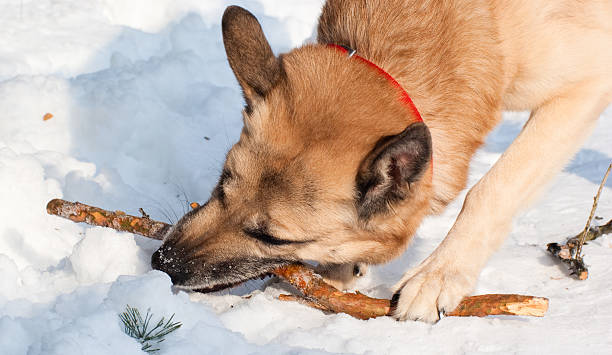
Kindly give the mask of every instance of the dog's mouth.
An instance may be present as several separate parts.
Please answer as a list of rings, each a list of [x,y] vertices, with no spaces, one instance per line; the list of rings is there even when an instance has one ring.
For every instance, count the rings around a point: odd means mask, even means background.
[[[176,280],[173,279],[174,286],[179,289],[184,289],[198,292],[207,293],[214,292],[237,286],[247,281],[255,279],[263,279],[267,276],[271,275],[276,268],[290,264],[293,261],[278,259],[258,259],[250,258],[248,259],[231,260],[213,264],[206,264],[194,271],[190,276]]]
[[[271,271],[257,276],[247,279],[235,282],[218,284],[214,286],[210,286],[201,288],[188,288],[192,291],[202,293],[211,293],[220,291],[236,287],[248,281],[257,280],[263,280],[268,277],[272,277],[274,275]],[[182,286],[175,286],[178,288],[182,288]]]
[[[295,260],[276,258],[238,257],[221,261],[214,261],[214,257],[206,256],[192,257],[181,248],[171,247],[160,248],[152,255],[151,264],[154,269],[162,271],[169,275],[175,288],[208,293],[236,286],[246,281],[258,278],[264,278],[277,268],[295,262]]]

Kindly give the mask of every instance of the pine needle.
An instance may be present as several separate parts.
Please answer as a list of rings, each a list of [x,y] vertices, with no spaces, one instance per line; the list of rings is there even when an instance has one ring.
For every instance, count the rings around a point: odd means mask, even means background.
[[[124,325],[124,332],[128,335],[136,339],[142,346],[142,350],[148,353],[153,353],[161,350],[155,346],[164,341],[165,336],[181,327],[181,322],[173,322],[174,314],[166,321],[164,316],[152,327],[151,319],[154,317],[149,308],[143,318],[139,310],[126,304],[126,310],[118,315]]]

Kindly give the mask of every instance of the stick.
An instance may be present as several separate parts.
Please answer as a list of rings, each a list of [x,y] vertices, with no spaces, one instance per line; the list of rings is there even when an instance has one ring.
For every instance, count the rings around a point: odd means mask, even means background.
[[[48,213],[54,215],[69,219],[75,222],[84,222],[91,225],[106,227],[112,228],[116,230],[130,232],[154,239],[161,240],[166,232],[171,226],[165,223],[152,220],[145,215],[147,217],[138,217],[126,214],[122,211],[118,211],[112,212],[77,202],[71,202],[59,199],[54,199],[49,201],[46,208]]]
[[[547,244],[547,250],[555,257],[565,263],[569,264],[570,275],[575,275],[580,280],[586,280],[588,277],[588,269],[585,264],[582,254],[582,247],[586,241],[593,240],[601,236],[612,232],[612,219],[604,225],[596,227],[590,227],[596,210],[601,193],[612,167],[612,164],[610,164],[600,184],[596,195],[595,196],[591,211],[584,230],[575,236],[568,239],[564,245],[560,245],[557,243],[551,243]]]
[[[372,298],[360,293],[345,293],[326,283],[320,275],[316,274],[309,268],[303,265],[297,264],[293,264],[288,266],[280,267],[273,271],[274,274],[282,278],[294,286],[303,293],[306,299],[313,302],[334,313],[345,313],[360,319],[367,319],[387,315],[390,311],[390,301],[385,299],[378,299]]]
[[[291,295],[287,294],[280,294],[278,297],[279,300],[284,301],[291,301],[300,303],[319,310],[328,312],[331,311],[327,308],[314,301],[302,296]]]
[[[575,257],[577,254],[576,250],[584,234],[581,232],[575,236],[568,239],[565,244],[553,243],[547,243],[547,249],[552,255],[554,257],[563,262],[568,264],[572,275],[576,275],[578,279],[585,280],[588,276],[588,270],[582,257],[578,259]],[[606,234],[612,233],[612,219],[605,224],[600,226],[590,227],[585,236],[584,237],[584,242],[594,240]]]
[[[366,319],[389,315],[394,310],[390,300],[371,298],[358,292],[352,293],[345,293],[324,282],[323,278],[307,266],[300,264],[293,264],[275,269],[273,273],[291,284],[302,292],[304,296],[282,295],[278,299],[296,301],[323,310],[336,313],[345,313],[360,319]],[[92,225],[108,227],[115,229],[139,234],[146,237],[157,239],[161,239],[171,225],[152,220],[147,217],[138,217],[127,215],[121,211],[112,212],[77,202],[56,199],[49,202],[47,206],[47,213],[70,219],[76,222],[84,222]],[[518,315],[543,316],[548,307],[548,299],[539,297],[515,295],[492,295],[485,295],[466,297],[455,310],[447,315],[454,316]]]
[[[585,241],[586,234],[589,229],[591,222],[598,204],[599,198],[604,185],[608,177],[610,171],[612,167],[612,162],[608,168],[601,182],[596,195],[594,198],[594,202],[588,219],[579,242],[576,252],[576,259],[582,259],[582,247]]]
[[[278,299],[296,301],[312,307],[336,313],[345,313],[360,319],[367,319],[390,315],[394,312],[391,300],[371,298],[358,292],[354,293],[344,293],[325,283],[322,278],[304,265],[295,264],[277,269],[273,272],[303,292],[304,298],[288,295],[280,295]],[[509,315],[544,316],[548,308],[548,299],[539,297],[510,294],[488,294],[484,295],[472,296],[464,298],[454,311],[445,315],[462,317],[467,316]]]

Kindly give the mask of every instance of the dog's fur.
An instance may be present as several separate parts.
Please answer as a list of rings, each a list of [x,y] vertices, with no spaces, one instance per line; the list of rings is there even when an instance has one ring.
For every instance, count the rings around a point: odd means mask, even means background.
[[[208,203],[184,216],[168,234],[152,259],[152,267],[168,272],[175,284],[189,289],[214,289],[267,273],[274,267],[296,260],[313,260],[321,264],[320,270],[339,287],[346,287],[361,270],[358,265],[383,263],[402,253],[424,216],[440,212],[465,186],[470,159],[489,131],[499,122],[502,110],[533,110],[530,118],[520,134],[490,171],[469,191],[458,219],[440,246],[418,267],[407,272],[395,286],[398,301],[395,317],[435,322],[441,311],[452,309],[472,290],[482,266],[508,233],[512,217],[538,193],[579,147],[612,97],[612,5],[611,1],[521,0],[329,0],[324,6],[318,28],[318,43],[304,46],[275,58],[255,17],[241,7],[228,7],[223,17],[223,37],[230,65],[242,87],[247,104],[240,141],[229,151],[222,176]],[[398,98],[397,88],[371,67],[326,44],[347,45],[392,75],[410,95],[424,119],[424,125]]]

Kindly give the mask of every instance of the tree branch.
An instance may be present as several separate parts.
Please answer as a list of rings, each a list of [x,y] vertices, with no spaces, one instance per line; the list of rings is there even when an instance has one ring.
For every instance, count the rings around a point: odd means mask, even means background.
[[[54,199],[49,201],[46,208],[48,213],[54,215],[69,219],[75,222],[83,222],[92,225],[112,228],[116,230],[129,232],[141,235],[150,238],[161,240],[166,232],[172,226],[165,223],[152,220],[148,216],[140,217],[129,215],[122,211],[118,211],[112,212],[77,202],[71,202],[59,199]]]
[[[371,298],[358,292],[352,293],[342,292],[324,282],[322,277],[314,273],[311,268],[299,264],[295,264],[276,269],[274,273],[294,286],[303,293],[304,297],[289,295],[280,295],[279,299],[286,301],[296,301],[312,307],[335,313],[345,313],[360,319],[369,319],[392,314],[394,307],[391,300]],[[548,307],[548,299],[539,297],[510,294],[489,294],[465,297],[454,311],[446,314],[446,316],[476,316],[481,317],[491,315],[509,315],[544,316]]]
[[[323,278],[314,272],[311,268],[301,264],[292,264],[272,271],[276,275],[285,280],[302,292],[304,296],[280,295],[278,299],[296,301],[326,311],[337,313],[345,313],[360,319],[366,319],[389,315],[393,310],[392,300],[371,298],[358,292],[352,293],[345,293],[324,282]],[[160,240],[171,225],[165,223],[152,220],[147,217],[139,217],[128,215],[121,211],[112,212],[77,202],[71,202],[59,199],[54,199],[47,204],[47,213],[70,219],[76,222],[84,222],[92,225],[108,227],[113,229],[135,233],[143,236]],[[543,316],[548,307],[548,299],[532,296],[492,294],[466,297],[454,311],[447,314],[447,316],[523,315],[534,316]]]
[[[588,270],[582,257],[577,257],[578,253],[577,248],[584,234],[584,241],[590,241],[598,238],[606,234],[612,233],[612,219],[606,223],[606,224],[589,228],[585,235],[582,231],[575,236],[568,239],[565,244],[553,243],[547,244],[547,249],[554,257],[563,262],[568,264],[572,275],[576,275],[577,279],[584,280],[588,277]]]
[[[612,168],[612,164],[610,164],[599,186],[597,193],[593,199],[594,201],[585,227],[582,232],[573,237],[568,239],[565,244],[561,245],[557,243],[551,243],[547,244],[547,250],[555,257],[561,261],[569,265],[570,275],[574,275],[580,280],[586,280],[588,277],[588,271],[582,255],[582,247],[586,241],[591,241],[601,236],[612,232],[612,219],[604,225],[596,227],[591,227],[591,222],[594,216],[603,187]]]

